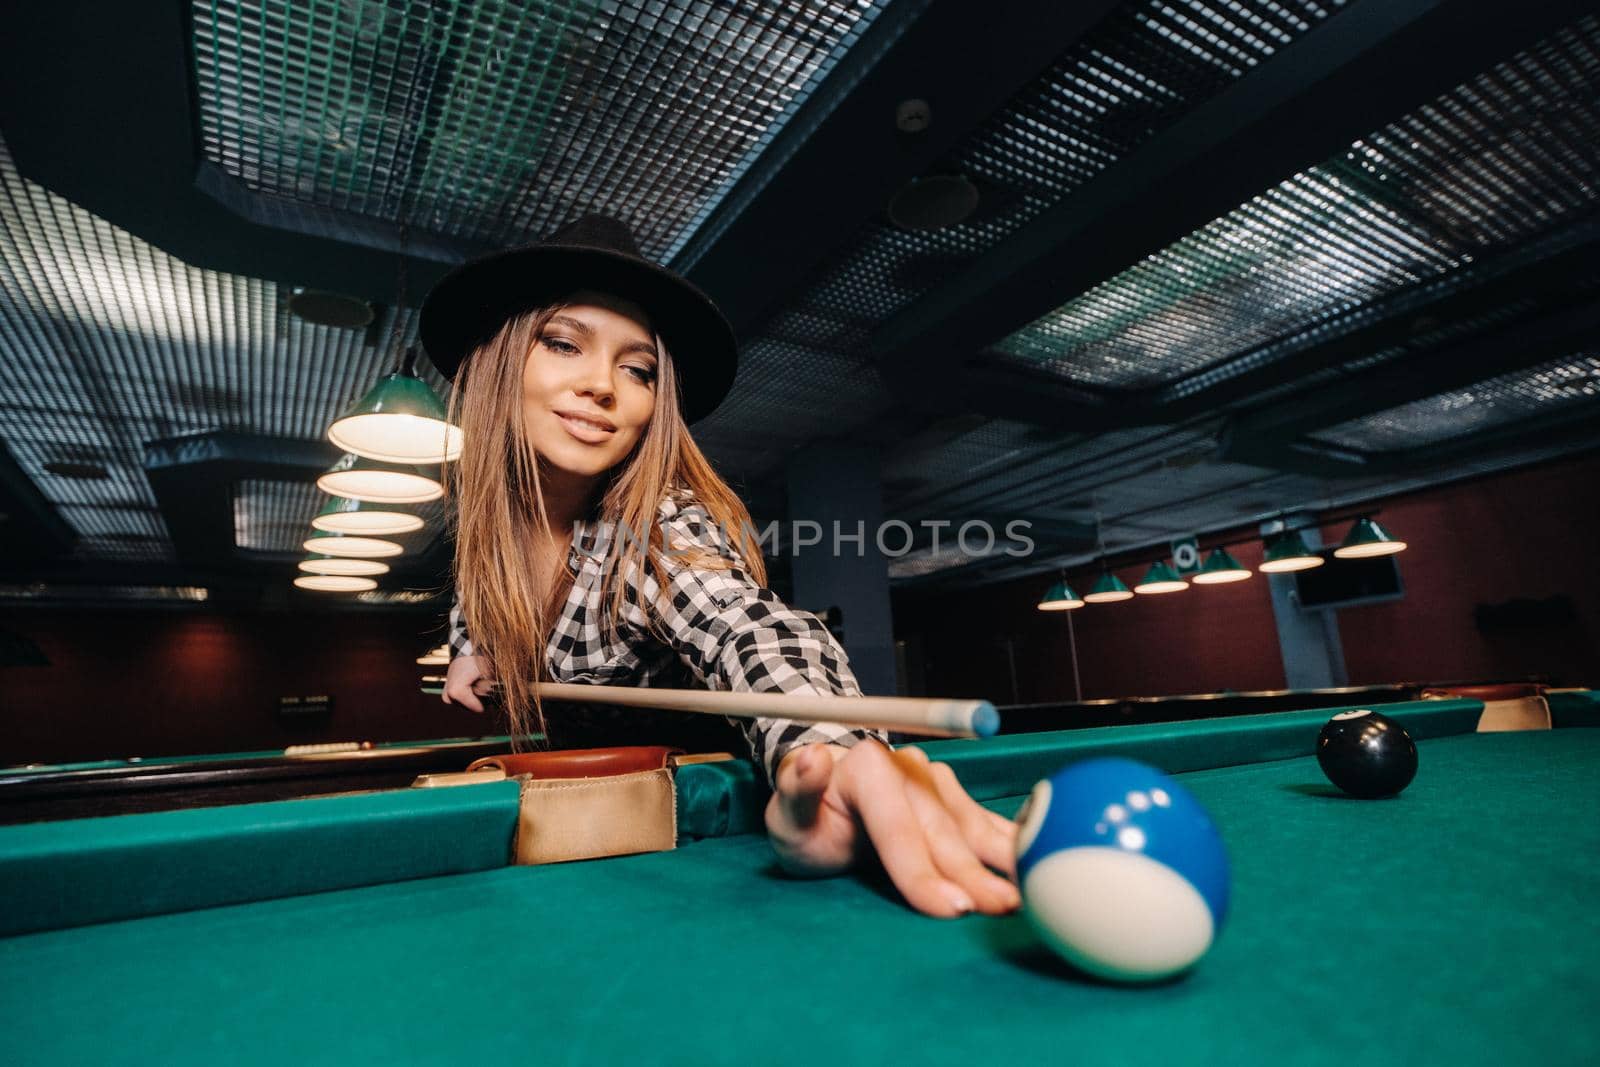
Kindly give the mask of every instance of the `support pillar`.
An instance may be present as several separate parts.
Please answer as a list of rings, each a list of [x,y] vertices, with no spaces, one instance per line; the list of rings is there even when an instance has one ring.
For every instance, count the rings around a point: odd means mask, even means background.
[[[1299,604],[1293,572],[1267,575],[1277,633],[1285,672],[1286,689],[1332,688],[1346,686],[1348,678],[1335,610],[1304,611]],[[1299,530],[1312,551],[1322,547],[1319,530],[1312,516],[1299,513],[1261,526],[1263,536],[1277,533],[1280,529]]]
[[[830,608],[838,608],[849,663],[865,695],[894,695],[897,691],[896,668],[887,561],[877,546],[877,532],[883,516],[879,455],[873,450],[854,446],[820,445],[803,449],[788,465],[789,534],[798,534],[792,543],[785,537],[785,549],[792,554],[793,606],[819,614]],[[812,544],[800,543],[817,535],[820,527],[820,540]]]

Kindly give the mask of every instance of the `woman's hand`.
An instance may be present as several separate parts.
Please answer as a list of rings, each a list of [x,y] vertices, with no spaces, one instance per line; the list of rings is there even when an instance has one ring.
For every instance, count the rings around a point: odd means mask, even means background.
[[[864,741],[850,748],[825,744],[808,745],[789,753],[778,767],[776,789],[766,809],[766,825],[781,864],[791,873],[808,877],[840,874],[874,847],[888,875],[912,907],[933,917],[954,917],[974,910],[989,914],[1006,914],[1021,905],[1016,886],[987,867],[1015,876],[1015,823],[982,807],[966,793],[947,764],[931,762],[917,747],[893,751],[878,742]]]
[[[491,692],[493,687],[493,666],[486,656],[457,656],[450,662],[441,698],[445,704],[458,703],[475,712],[483,712],[483,706],[479,698]]]

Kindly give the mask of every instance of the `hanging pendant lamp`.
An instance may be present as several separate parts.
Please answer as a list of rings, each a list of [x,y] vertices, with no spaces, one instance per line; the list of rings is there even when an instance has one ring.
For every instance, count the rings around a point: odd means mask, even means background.
[[[317,554],[299,562],[298,569],[311,574],[343,576],[374,576],[386,573],[391,569],[389,565],[375,559],[333,556],[324,554]]]
[[[410,347],[402,357],[401,365],[374,385],[358,402],[327,428],[328,439],[343,450],[371,459],[400,464],[436,464],[458,458],[462,447],[462,429],[449,423],[445,407],[429,385],[414,373],[416,350]]]
[[[312,521],[313,528],[335,533],[375,535],[408,533],[422,528],[425,524],[421,517],[407,512],[394,510],[387,506],[348,498],[334,497],[327,502]]]
[[[331,495],[368,502],[394,504],[427,502],[444,496],[444,488],[441,482],[425,474],[416,466],[386,463],[348,453],[317,479],[317,487]]]
[[[1086,602],[1077,596],[1062,578],[1054,583],[1047,591],[1037,607],[1041,611],[1064,611],[1075,610],[1084,606]]]
[[[1273,536],[1267,543],[1263,562],[1258,569],[1266,573],[1281,573],[1309,569],[1321,566],[1327,561],[1310,550],[1303,536],[1298,530],[1281,532]]]
[[[382,539],[330,533],[324,531],[316,531],[302,545],[310,553],[349,558],[372,559],[401,555],[404,550],[400,544]]]
[[[1364,517],[1358,519],[1334,553],[1337,558],[1367,558],[1398,553],[1406,549],[1408,545],[1391,535],[1372,519]]]
[[[1197,584],[1223,584],[1247,580],[1252,576],[1251,571],[1244,567],[1224,548],[1219,547],[1214,550],[1191,580]]]
[[[1088,594],[1082,598],[1088,603],[1100,604],[1117,602],[1132,599],[1134,594],[1125,583],[1107,569],[1103,571]]]
[[[1144,595],[1154,595],[1178,592],[1189,589],[1189,582],[1183,579],[1169,563],[1162,560],[1153,563],[1142,580],[1134,586],[1134,593]]]
[[[372,578],[352,576],[311,574],[295,577],[293,584],[298,587],[310,590],[332,592],[360,592],[375,589],[378,583]]]

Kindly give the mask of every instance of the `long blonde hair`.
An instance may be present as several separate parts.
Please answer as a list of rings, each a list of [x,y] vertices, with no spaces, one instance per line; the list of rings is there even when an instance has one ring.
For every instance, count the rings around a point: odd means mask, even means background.
[[[464,432],[463,452],[446,477],[455,499],[454,585],[475,653],[491,660],[515,748],[527,733],[544,731],[544,718],[535,683],[548,677],[547,642],[563,602],[550,596],[566,573],[564,555],[553,587],[544,585],[552,576],[536,574],[532,552],[535,535],[551,535],[540,479],[542,462],[527,437],[522,404],[524,366],[550,318],[565,306],[558,304],[528,310],[510,319],[463,363],[450,397],[451,418]],[[658,336],[657,388],[653,413],[632,453],[606,475],[593,519],[616,523],[602,577],[602,632],[615,636],[628,597],[629,575],[641,580],[648,568],[664,596],[669,583],[657,510],[669,492],[683,492],[704,508],[716,530],[726,532],[745,572],[762,585],[767,575],[746,508],[694,442],[679,408],[679,384],[673,360]],[[721,558],[691,559],[691,565],[728,566]],[[656,628],[660,612],[635,595]]]

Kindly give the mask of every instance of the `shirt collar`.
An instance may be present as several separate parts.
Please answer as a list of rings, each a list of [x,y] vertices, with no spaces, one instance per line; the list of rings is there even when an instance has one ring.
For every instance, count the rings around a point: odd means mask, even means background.
[[[571,556],[584,557],[602,564],[605,560],[616,535],[616,521],[595,519],[591,520],[580,520],[574,524]],[[664,523],[677,515],[682,506],[675,494],[669,493],[662,501],[658,509],[658,522]]]

